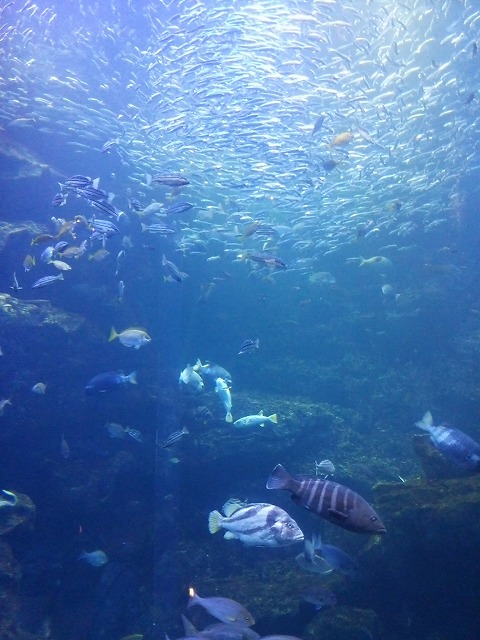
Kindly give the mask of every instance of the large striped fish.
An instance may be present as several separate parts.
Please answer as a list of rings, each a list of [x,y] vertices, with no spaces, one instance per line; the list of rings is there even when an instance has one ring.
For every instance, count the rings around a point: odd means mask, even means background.
[[[281,546],[287,546],[303,540],[303,534],[295,521],[282,509],[274,505],[263,503],[244,504],[232,498],[223,507],[224,516],[218,511],[212,511],[209,515],[209,533],[215,533],[221,529],[227,530],[223,538],[230,539],[238,539],[248,546],[276,547]]]
[[[271,473],[266,485],[267,489],[283,489],[291,492],[293,501],[317,514],[330,522],[348,530],[359,533],[376,534],[382,534],[386,532],[385,526],[374,510],[360,495],[348,488],[332,481],[320,479],[316,477],[304,476],[292,477],[281,464],[278,464]]]

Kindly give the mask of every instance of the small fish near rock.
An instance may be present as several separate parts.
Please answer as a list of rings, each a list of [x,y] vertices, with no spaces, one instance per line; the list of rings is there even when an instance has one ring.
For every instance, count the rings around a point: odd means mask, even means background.
[[[255,623],[255,619],[248,610],[239,603],[234,600],[222,597],[200,597],[193,588],[189,588],[189,601],[186,608],[190,608],[194,605],[199,605],[205,609],[208,613],[222,622],[229,624],[235,623],[247,626],[253,626]]]
[[[416,426],[430,433],[430,439],[433,445],[444,457],[457,466],[466,471],[480,471],[480,445],[469,436],[457,429],[445,426],[435,426],[433,423],[433,416],[428,410],[424,415],[421,421],[415,422]]]

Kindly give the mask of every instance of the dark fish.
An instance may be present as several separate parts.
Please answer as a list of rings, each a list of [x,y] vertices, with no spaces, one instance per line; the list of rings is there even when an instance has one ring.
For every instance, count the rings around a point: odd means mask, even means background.
[[[254,352],[255,350],[259,348],[259,338],[255,339],[256,340],[247,339],[243,342],[237,355],[241,355]]]
[[[320,115],[316,121],[314,127],[312,131],[312,135],[316,134],[322,127],[325,120],[325,115]]]
[[[467,97],[464,104],[467,105],[469,105],[475,98],[475,92],[471,92]]]
[[[434,426],[431,413],[427,411],[421,421],[415,423],[417,427],[429,432],[431,441],[437,450],[453,463],[466,470],[473,471],[480,469],[480,445],[466,434],[459,430],[445,426]]]
[[[182,213],[189,210],[193,208],[193,204],[186,202],[179,202],[171,205],[166,208],[165,213],[168,215],[174,215]]]
[[[330,159],[323,160],[322,163],[323,169],[327,172],[329,172],[336,168],[336,167],[339,163],[340,162],[330,158]]]
[[[244,254],[243,259],[247,259],[263,265],[269,268],[274,269],[286,269],[287,265],[280,259],[278,257],[267,254],[249,254]]]
[[[118,389],[128,383],[137,385],[136,372],[131,372],[128,376],[119,371],[109,372],[99,374],[93,377],[87,384],[85,388],[85,394],[92,395]]]
[[[61,193],[56,193],[52,200],[52,205],[55,206],[61,206],[65,204],[66,202],[66,197],[65,195]]]
[[[118,218],[117,210],[112,204],[105,200],[100,201],[92,200],[91,202],[92,206],[93,206],[107,215],[112,216],[110,217]]]
[[[309,476],[292,477],[280,463],[274,469],[267,481],[266,488],[271,489],[283,489],[289,491],[292,495],[294,502],[312,511],[330,522],[348,530],[359,533],[376,534],[384,534],[386,530],[381,520],[374,510],[361,496],[350,489],[333,481],[325,480]]]
[[[472,58],[476,56],[478,51],[478,47],[476,42],[475,41],[472,45]]]
[[[334,569],[340,571],[342,574],[351,576],[355,575],[358,569],[358,562],[343,550],[333,545],[324,544],[321,539],[320,535],[313,538],[314,549],[318,552],[321,557],[325,559],[328,564]]]
[[[232,386],[232,378],[230,373],[225,369],[219,365],[209,361],[202,365],[201,359],[197,359],[196,365],[194,365],[193,370],[199,373],[203,377],[205,376],[209,378],[215,383],[217,378],[222,378],[226,382],[228,386]]]
[[[61,273],[56,276],[48,276],[41,278],[34,283],[31,288],[33,289],[42,287],[47,286],[58,280],[64,280],[63,274]]]
[[[98,201],[107,200],[109,196],[106,192],[100,189],[96,188],[92,185],[88,185],[88,186],[82,189],[77,189],[77,193],[81,196],[91,201]]]
[[[184,427],[180,430],[179,430],[172,432],[162,444],[162,448],[167,448],[171,446],[180,440],[184,435],[189,434],[187,427]]]
[[[147,225],[143,223],[141,225],[142,232],[147,232],[167,236],[175,233],[175,229],[167,225],[159,223]]]
[[[326,606],[334,606],[337,604],[337,600],[335,594],[331,591],[325,588],[316,586],[309,589],[302,594],[302,598],[307,602],[314,605],[317,611]]]
[[[66,186],[72,189],[82,189],[88,186],[93,185],[93,180],[89,177],[81,175],[75,175],[66,180],[65,185]]]
[[[160,184],[171,187],[178,187],[185,186],[189,184],[189,180],[183,176],[175,174],[159,174],[152,177],[151,181]]]
[[[189,594],[190,598],[186,608],[188,608],[196,604],[201,606],[214,617],[223,622],[229,624],[235,623],[250,626],[256,623],[253,617],[240,603],[228,598],[220,597],[212,597],[202,598],[197,594],[193,588],[189,588]]]

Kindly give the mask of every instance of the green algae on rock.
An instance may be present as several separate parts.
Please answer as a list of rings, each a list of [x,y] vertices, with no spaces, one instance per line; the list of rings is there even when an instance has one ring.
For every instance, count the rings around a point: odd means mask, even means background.
[[[66,312],[52,306],[49,300],[20,300],[6,293],[0,293],[0,326],[12,323],[28,326],[33,326],[56,325],[62,328],[65,332],[70,333],[75,331],[84,323],[84,318],[77,314]]]

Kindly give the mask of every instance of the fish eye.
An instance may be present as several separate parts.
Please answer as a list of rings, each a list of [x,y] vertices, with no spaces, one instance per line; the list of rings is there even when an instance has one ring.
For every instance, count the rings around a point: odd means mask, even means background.
[[[287,526],[288,528],[293,529],[294,527],[295,526],[291,523],[288,523]]]
[[[379,519],[375,516],[371,516],[370,519],[370,521],[374,522],[378,520]]]

